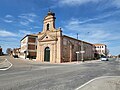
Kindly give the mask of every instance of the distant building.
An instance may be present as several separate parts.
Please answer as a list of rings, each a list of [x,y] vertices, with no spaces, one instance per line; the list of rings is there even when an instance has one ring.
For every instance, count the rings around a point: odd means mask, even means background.
[[[112,57],[112,53],[111,55],[110,53],[106,56],[111,57]]]
[[[107,45],[103,44],[94,44],[95,46],[95,53],[97,54],[106,56],[108,54],[107,49]]]
[[[0,47],[0,56],[3,54],[1,46]]]
[[[20,54],[20,48],[14,48],[12,52],[13,57],[14,56],[18,56],[19,58]]]
[[[56,16],[55,18],[55,13],[52,13],[50,10],[47,15],[44,19],[43,29],[42,32],[38,33],[38,37],[37,50],[37,56],[36,60],[39,61],[44,62],[57,63],[68,62],[77,61],[77,56],[80,62],[81,59],[82,61],[82,55],[83,55],[84,60],[93,59],[94,57],[94,45],[90,43],[73,38],[65,35],[63,35],[61,28],[56,29],[55,26],[55,22]],[[78,53],[78,57],[77,55],[76,53]],[[84,53],[82,54],[80,53]]]
[[[22,58],[26,58],[24,59],[29,58],[36,58],[37,46],[37,35],[33,34],[29,34],[31,35],[27,35],[21,40],[21,44],[20,49],[21,47],[20,53],[20,57]]]

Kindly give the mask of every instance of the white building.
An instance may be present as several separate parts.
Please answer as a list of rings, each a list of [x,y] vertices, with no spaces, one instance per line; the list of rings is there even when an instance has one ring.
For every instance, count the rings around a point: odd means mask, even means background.
[[[99,54],[100,55],[107,55],[107,46],[104,44],[94,44],[95,46],[95,53]]]
[[[21,47],[20,53],[20,57],[23,58],[36,58],[37,48],[37,35],[31,34],[32,35],[27,35],[23,38],[22,38],[21,42],[21,46],[20,49]]]

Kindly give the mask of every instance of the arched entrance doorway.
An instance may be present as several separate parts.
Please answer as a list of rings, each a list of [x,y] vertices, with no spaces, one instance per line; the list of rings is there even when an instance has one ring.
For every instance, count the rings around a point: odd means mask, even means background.
[[[44,51],[44,61],[46,62],[50,62],[50,48],[48,47],[46,47]]]

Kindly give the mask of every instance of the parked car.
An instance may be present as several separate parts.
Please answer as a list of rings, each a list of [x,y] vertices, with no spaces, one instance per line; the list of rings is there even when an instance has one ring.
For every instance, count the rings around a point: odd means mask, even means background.
[[[103,56],[99,59],[102,61],[108,61],[108,58],[105,56]]]
[[[18,55],[13,55],[14,58],[18,58]]]

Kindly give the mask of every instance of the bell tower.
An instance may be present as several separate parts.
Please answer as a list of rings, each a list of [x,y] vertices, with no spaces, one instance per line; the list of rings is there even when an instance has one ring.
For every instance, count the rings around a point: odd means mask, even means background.
[[[39,32],[38,35],[37,50],[37,57],[36,59],[41,61],[42,62],[47,62],[45,61],[52,63],[60,63],[62,59],[61,55],[62,56],[61,52],[62,54],[62,32],[61,28],[56,29],[55,26],[55,22],[56,16],[55,18],[55,13],[54,13],[49,10],[47,14],[44,18],[43,23],[43,28],[42,32]]]
[[[49,10],[47,15],[44,19],[43,24],[44,22],[43,27],[43,32],[50,31],[55,31],[55,22],[56,16],[55,18],[55,13],[54,13]]]

